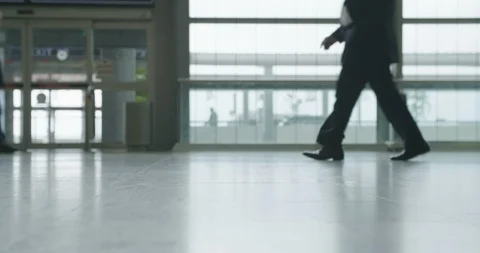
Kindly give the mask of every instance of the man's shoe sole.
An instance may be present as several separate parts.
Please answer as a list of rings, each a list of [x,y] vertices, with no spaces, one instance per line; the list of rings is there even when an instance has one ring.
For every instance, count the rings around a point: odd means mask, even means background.
[[[333,157],[325,158],[321,157],[317,154],[305,153],[301,153],[305,156],[312,159],[319,161],[327,161],[331,159],[335,161],[340,161],[344,160],[344,157]]]

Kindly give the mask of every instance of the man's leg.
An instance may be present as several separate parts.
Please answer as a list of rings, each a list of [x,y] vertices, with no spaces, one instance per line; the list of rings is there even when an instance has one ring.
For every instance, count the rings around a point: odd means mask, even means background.
[[[416,123],[403,100],[395,84],[389,68],[388,64],[378,64],[369,71],[370,75],[370,85],[377,97],[378,102],[385,115],[392,125],[395,130],[400,136],[404,142],[405,148],[405,153],[397,157],[391,158],[394,160],[409,160],[419,155],[424,154],[430,151],[428,144],[425,141]]]
[[[329,116],[322,126],[316,140],[322,145],[341,145],[344,137],[344,133],[347,127],[353,109],[361,93],[365,86],[365,78],[362,71],[354,66],[343,66],[336,88],[336,99],[332,113]]]
[[[365,85],[365,81],[364,72],[352,65],[343,67],[336,88],[336,101],[332,112],[322,126],[317,137],[317,142],[323,146],[322,151],[311,153],[303,153],[307,156],[319,160],[327,160],[332,158],[336,160],[340,160],[343,159],[343,151],[341,145],[344,137],[344,133],[348,124],[353,109]]]
[[[326,132],[329,128],[330,130],[330,126],[332,123],[332,114],[330,114],[326,119],[322,125],[318,133],[316,141],[318,144],[322,145],[326,142],[326,138],[325,137],[327,136]]]

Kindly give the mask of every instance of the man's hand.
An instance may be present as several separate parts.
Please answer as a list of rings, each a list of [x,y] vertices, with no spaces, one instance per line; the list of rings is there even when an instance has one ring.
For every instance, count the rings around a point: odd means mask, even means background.
[[[334,44],[338,42],[338,41],[335,37],[331,36],[327,36],[329,37],[326,37],[323,41],[321,45],[322,46],[327,50]]]

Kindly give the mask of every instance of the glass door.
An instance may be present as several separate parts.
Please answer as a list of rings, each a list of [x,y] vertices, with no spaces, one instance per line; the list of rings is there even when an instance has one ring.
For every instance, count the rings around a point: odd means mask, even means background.
[[[91,22],[60,22],[37,21],[27,24],[29,57],[27,68],[29,82],[25,82],[24,92],[27,97],[26,101],[24,123],[24,142],[27,147],[41,148],[84,147],[89,141],[85,120],[88,115],[85,106],[85,93],[92,81],[92,61],[91,28]]]
[[[4,22],[0,29],[0,56],[6,87],[0,90],[0,100],[3,110],[0,116],[2,126],[11,142],[24,149],[35,148],[120,148],[125,146],[125,103],[129,102],[149,100],[148,92],[153,82],[151,71],[153,57],[148,56],[153,47],[152,22],[131,22],[59,21],[37,20],[32,19],[12,22]],[[95,100],[86,99],[87,94],[94,94]]]

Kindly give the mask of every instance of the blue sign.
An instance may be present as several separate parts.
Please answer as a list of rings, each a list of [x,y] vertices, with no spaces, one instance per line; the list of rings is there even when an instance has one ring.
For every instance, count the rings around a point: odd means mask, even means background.
[[[63,5],[67,4],[78,5],[135,5],[142,6],[142,5],[146,6],[154,4],[154,0],[0,0],[0,4],[4,3],[21,4],[50,4]]]
[[[151,5],[155,2],[152,0],[30,0],[31,3],[36,4],[64,4],[85,5]]]

